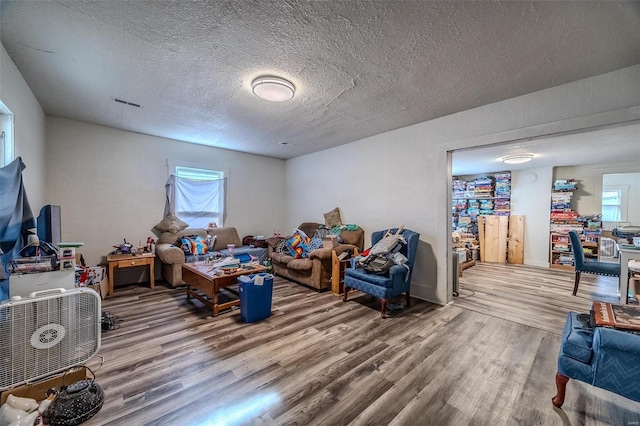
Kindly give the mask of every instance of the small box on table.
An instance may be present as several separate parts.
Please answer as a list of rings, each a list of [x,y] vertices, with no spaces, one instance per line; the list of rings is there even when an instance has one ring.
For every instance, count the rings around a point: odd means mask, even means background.
[[[76,267],[76,260],[74,256],[73,258],[67,259],[60,259],[59,266],[61,271],[62,270],[66,270],[75,271]]]
[[[59,249],[58,258],[61,259],[75,259],[76,257],[76,249],[73,247],[63,247]]]
[[[333,235],[329,236],[327,236],[323,237],[323,248],[333,248],[337,246],[338,246],[337,236]]]

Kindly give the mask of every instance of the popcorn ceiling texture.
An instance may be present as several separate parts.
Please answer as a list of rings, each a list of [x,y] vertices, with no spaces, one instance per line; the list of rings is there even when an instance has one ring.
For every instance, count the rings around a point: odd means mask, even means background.
[[[2,42],[42,107],[45,114],[147,134],[286,159],[318,151],[402,127],[640,63],[638,5],[632,2],[462,2],[342,0],[320,1],[99,1],[64,0],[53,2],[2,2]],[[291,80],[298,90],[293,101],[271,105],[252,95],[249,84],[255,77],[272,73]],[[114,97],[143,106],[138,108],[112,101]]]

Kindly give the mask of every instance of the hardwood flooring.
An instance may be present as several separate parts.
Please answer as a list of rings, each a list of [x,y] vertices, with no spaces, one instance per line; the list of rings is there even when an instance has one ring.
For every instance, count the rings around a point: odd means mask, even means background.
[[[640,404],[576,381],[569,382],[564,410],[553,409],[550,399],[555,393],[554,379],[561,326],[569,309],[587,310],[594,294],[605,296],[609,285],[583,278],[578,297],[571,297],[572,275],[543,269],[480,264],[464,271],[459,298],[451,305],[442,307],[414,299],[411,307],[396,311],[386,320],[380,318],[377,301],[369,296],[351,296],[347,303],[329,293],[318,293],[283,279],[275,279],[272,316],[266,320],[249,324],[241,322],[239,309],[214,317],[197,299],[186,300],[185,289],[171,289],[160,284],[153,290],[138,285],[119,289],[103,303],[103,309],[121,318],[120,329],[104,332],[100,354],[105,358],[101,366],[97,357],[89,362],[106,394],[103,409],[85,424],[94,425],[442,425],[627,425],[640,424]]]
[[[459,297],[455,299],[455,305],[522,324],[561,334],[568,311],[588,312],[594,299],[619,304],[618,287],[618,279],[614,277],[607,277],[589,274],[582,274],[576,297],[572,295],[575,274],[571,271],[532,267],[520,265],[502,265],[486,263],[477,263],[474,267],[464,270],[460,282]]]

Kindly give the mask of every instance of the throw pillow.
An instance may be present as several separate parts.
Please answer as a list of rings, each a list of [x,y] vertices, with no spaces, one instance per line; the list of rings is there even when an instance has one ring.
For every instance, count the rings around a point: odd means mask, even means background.
[[[182,237],[181,241],[181,245],[183,250],[186,254],[207,254],[208,248],[206,242],[202,237],[193,235],[195,236]]]
[[[160,222],[153,227],[162,232],[167,232],[176,233],[187,228],[188,224],[179,219],[178,217],[173,214],[169,214]]]
[[[287,240],[283,238],[281,238],[276,245],[274,250],[276,253],[283,254],[288,254],[288,250],[286,247],[286,242]]]
[[[297,259],[306,257],[308,250],[308,245],[310,241],[309,237],[305,233],[299,229],[295,229],[294,233],[286,239],[286,246],[292,256]]]
[[[338,226],[342,225],[340,214],[338,207],[336,207],[336,208],[324,214],[325,221],[325,225],[330,229],[336,226]]]
[[[317,249],[322,248],[323,248],[323,243],[322,238],[321,238],[314,236],[315,237],[311,238],[310,242],[308,245],[308,251],[309,253]]]

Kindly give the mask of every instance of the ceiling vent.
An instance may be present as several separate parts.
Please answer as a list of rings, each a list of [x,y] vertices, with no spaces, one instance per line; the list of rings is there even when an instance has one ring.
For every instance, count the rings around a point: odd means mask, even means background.
[[[115,102],[120,103],[126,105],[133,106],[131,107],[141,108],[141,105],[139,104],[116,98],[112,98]]]

